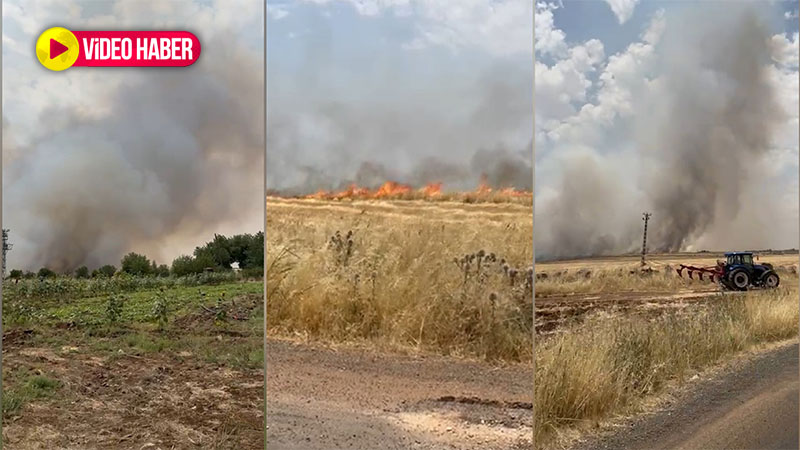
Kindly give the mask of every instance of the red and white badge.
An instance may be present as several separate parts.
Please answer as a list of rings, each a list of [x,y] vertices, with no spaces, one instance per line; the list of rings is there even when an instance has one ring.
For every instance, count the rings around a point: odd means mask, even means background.
[[[47,30],[40,35],[36,47],[37,58],[47,69],[61,71],[73,66],[100,67],[183,67],[192,65],[199,57],[201,50],[200,42],[194,34],[184,31],[71,31],[57,26]]]

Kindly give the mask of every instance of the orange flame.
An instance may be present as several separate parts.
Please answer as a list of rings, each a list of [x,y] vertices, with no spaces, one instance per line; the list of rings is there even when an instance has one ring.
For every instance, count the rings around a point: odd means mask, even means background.
[[[360,199],[432,199],[437,197],[457,199],[468,197],[475,200],[475,196],[482,197],[519,197],[532,196],[531,192],[518,190],[509,187],[495,190],[489,185],[487,176],[483,174],[475,191],[469,192],[452,193],[452,196],[443,197],[443,183],[439,182],[430,183],[418,189],[414,189],[409,185],[391,181],[384,182],[379,188],[373,190],[352,184],[346,189],[338,192],[321,190],[313,194],[307,195],[303,198],[326,200]]]

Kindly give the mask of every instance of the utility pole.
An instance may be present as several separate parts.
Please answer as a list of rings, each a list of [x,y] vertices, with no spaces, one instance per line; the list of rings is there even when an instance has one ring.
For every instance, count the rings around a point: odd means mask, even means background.
[[[2,229],[2,276],[5,277],[6,269],[7,252],[12,248],[12,244],[8,243],[8,239],[9,229]]]
[[[645,258],[647,249],[646,243],[648,222],[652,214],[646,211],[643,215],[644,226],[643,239],[642,251],[641,262],[641,266],[645,266],[646,264]]]

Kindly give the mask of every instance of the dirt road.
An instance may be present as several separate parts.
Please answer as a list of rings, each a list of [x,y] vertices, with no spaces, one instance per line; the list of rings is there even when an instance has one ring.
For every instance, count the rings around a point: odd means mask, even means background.
[[[532,436],[532,369],[529,365],[499,368],[482,363],[461,361],[457,359],[387,355],[352,349],[336,350],[270,339],[267,348],[267,441],[269,450],[312,449],[529,449]]]
[[[651,415],[634,421],[614,434],[585,443],[578,447],[582,450],[623,449],[797,449],[800,418],[798,414],[798,345],[796,342],[749,358],[710,378],[700,380],[682,392],[665,408]]]

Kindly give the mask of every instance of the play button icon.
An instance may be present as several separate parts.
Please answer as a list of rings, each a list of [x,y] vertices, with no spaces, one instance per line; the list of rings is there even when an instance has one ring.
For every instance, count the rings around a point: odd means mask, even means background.
[[[49,49],[49,58],[52,59],[57,57],[70,49],[56,40],[51,38],[49,44],[50,44]]]
[[[44,31],[37,39],[35,53],[38,60],[45,68],[55,71],[61,71],[73,66],[82,54],[80,44],[74,33],[69,30],[62,27],[54,27]]]

